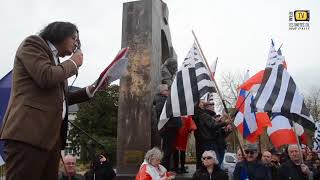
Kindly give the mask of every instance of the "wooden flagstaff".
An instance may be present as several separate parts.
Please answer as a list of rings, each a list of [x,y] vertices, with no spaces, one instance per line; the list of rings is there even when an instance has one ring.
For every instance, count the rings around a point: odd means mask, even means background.
[[[212,79],[211,74],[212,76],[212,72],[209,65],[208,64],[207,60],[206,59],[196,36],[193,30],[192,29],[192,33],[195,39],[197,45],[200,51],[201,56],[202,56],[209,71],[210,75],[210,77],[214,83],[215,87],[220,98],[223,104],[224,109],[227,115],[229,112],[227,108],[224,100],[221,93],[215,80],[216,79]],[[238,133],[237,131],[233,131],[236,133],[236,140],[240,148],[242,155],[246,160],[245,155],[245,154],[239,138]],[[233,129],[237,129],[236,128],[234,124],[232,119],[231,123],[230,123]]]
[[[259,135],[258,139],[259,147],[259,151],[261,155],[262,153],[262,148],[261,139],[261,135]]]
[[[283,43],[279,46],[278,51],[279,51],[283,45]]]
[[[213,81],[218,94],[223,104],[223,106],[225,110],[225,111],[228,115],[228,111],[229,112],[227,108],[224,100],[220,91],[214,78],[212,78],[212,72],[205,57],[201,47],[195,34],[193,30],[192,29],[192,33],[195,39],[196,43],[199,48],[201,55],[203,58],[208,69],[210,73],[210,77],[212,81]]]
[[[302,164],[304,164],[303,156],[302,152],[301,147],[298,136],[296,132],[296,129],[294,123],[291,119],[288,118],[291,125],[292,125],[296,138],[299,151],[299,152],[301,159]]]

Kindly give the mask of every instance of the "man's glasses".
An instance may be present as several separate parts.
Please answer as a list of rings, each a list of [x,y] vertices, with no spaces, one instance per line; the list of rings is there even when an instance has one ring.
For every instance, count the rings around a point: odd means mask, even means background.
[[[202,157],[203,160],[208,160],[213,159],[213,158],[209,156],[210,157]]]
[[[254,151],[245,150],[245,153],[248,154],[254,154],[256,152]]]

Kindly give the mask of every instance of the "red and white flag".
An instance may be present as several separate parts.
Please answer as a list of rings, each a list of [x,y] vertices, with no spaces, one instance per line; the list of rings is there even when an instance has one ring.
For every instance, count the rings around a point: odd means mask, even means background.
[[[127,47],[122,49],[121,49],[112,62],[104,69],[100,75],[95,88],[93,92],[93,94],[101,87],[105,85],[106,82],[110,83],[121,78],[122,74],[123,75],[127,68],[128,63],[128,59],[126,56],[129,49],[129,47]]]
[[[297,144],[297,141],[295,133],[287,118],[283,116],[279,115],[275,115],[272,119],[271,124],[272,122],[272,127],[268,127],[267,130],[268,135],[270,138],[272,142],[272,143],[276,148],[282,146],[282,145],[293,144]]]

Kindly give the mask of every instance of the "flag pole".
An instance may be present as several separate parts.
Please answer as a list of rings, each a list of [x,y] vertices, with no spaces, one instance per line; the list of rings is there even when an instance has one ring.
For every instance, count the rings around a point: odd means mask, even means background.
[[[192,29],[192,33],[195,39],[197,46],[199,47],[200,53],[203,58],[208,69],[210,74],[210,78],[212,78],[211,75],[212,77],[212,72],[205,57],[200,45],[196,36],[193,30]],[[215,80],[216,79],[212,79],[212,81],[213,81],[219,96],[221,100],[224,107],[224,109],[227,115],[229,112],[226,106],[225,101],[224,101],[221,93]],[[239,132],[235,131],[236,135],[236,140],[238,144],[241,151],[242,155],[246,160],[245,155],[245,154],[239,138],[238,133]],[[233,129],[237,129],[236,128],[233,122],[231,123],[230,123]]]
[[[299,150],[299,152],[301,159],[302,164],[304,164],[303,156],[302,152],[301,147],[298,136],[296,132],[296,128],[293,121],[292,120],[288,118],[292,126],[296,137],[297,143]]]
[[[222,96],[221,92],[218,87],[218,86],[214,78],[212,78],[212,72],[205,57],[201,47],[195,34],[193,30],[192,29],[192,33],[195,39],[197,46],[198,46],[202,56],[208,69],[210,73],[210,77],[212,81],[213,81],[216,88],[218,94],[222,102],[225,112],[228,114],[228,112],[229,112],[227,108],[224,100]]]
[[[278,51],[279,51],[283,45],[283,43],[279,46]]]

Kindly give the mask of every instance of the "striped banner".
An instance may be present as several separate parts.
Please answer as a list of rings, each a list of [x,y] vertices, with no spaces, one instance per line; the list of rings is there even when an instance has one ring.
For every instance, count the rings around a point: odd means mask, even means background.
[[[209,95],[209,94],[214,92],[214,84],[210,78],[210,74],[201,56],[198,48],[195,42],[187,55],[187,56],[180,67],[176,75],[171,87],[170,95],[169,95],[162,111],[158,125],[158,129],[161,129],[167,122],[171,117],[177,117],[189,115],[194,115],[194,107],[200,99],[206,99]]]
[[[262,82],[254,99],[253,106],[256,112],[261,112],[280,113],[284,116],[295,121],[304,127],[308,129],[315,129],[314,122],[304,102],[304,99],[297,87],[295,82],[286,69],[284,61],[284,57],[274,50],[273,40],[267,65],[265,70],[264,70]]]

